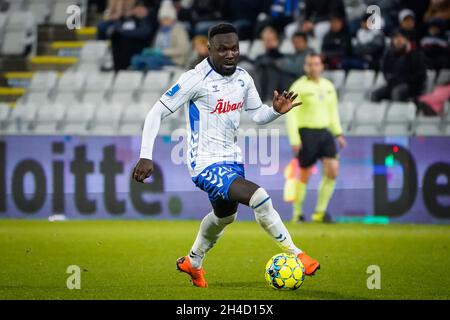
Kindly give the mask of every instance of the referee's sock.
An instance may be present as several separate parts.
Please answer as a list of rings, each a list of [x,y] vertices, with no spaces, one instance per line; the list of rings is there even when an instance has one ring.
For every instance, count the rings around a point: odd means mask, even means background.
[[[325,215],[329,202],[334,192],[335,187],[336,183],[336,181],[337,180],[328,178],[325,176],[323,176],[318,189],[318,196],[316,208],[316,213]]]
[[[304,201],[307,191],[307,184],[299,180],[298,181],[298,197],[294,203],[293,201],[293,214],[292,221],[294,222],[298,222],[298,221],[303,215],[303,205]]]

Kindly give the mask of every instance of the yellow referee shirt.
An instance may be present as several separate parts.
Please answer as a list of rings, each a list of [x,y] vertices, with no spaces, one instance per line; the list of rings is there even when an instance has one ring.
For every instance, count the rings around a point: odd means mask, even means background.
[[[303,76],[294,82],[289,91],[293,91],[298,94],[297,99],[303,103],[300,107],[296,107],[286,114],[287,118],[287,127],[289,140],[291,145],[300,145],[299,128],[324,129],[329,129],[333,135],[337,136],[342,134],[342,130],[338,110],[338,101],[336,91],[332,82],[324,78],[320,78],[318,82],[312,81],[307,76]]]

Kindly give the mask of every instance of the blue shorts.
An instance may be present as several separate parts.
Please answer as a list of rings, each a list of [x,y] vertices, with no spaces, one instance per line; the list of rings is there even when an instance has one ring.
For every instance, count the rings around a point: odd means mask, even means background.
[[[197,187],[208,193],[209,201],[214,202],[221,199],[225,200],[229,200],[228,195],[229,189],[231,184],[236,178],[241,177],[245,178],[244,166],[240,163],[215,163],[206,168],[198,175],[192,178],[192,180]]]

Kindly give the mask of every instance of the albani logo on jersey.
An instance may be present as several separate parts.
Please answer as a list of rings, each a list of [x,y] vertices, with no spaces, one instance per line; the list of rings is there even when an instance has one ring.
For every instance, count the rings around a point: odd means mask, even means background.
[[[219,99],[218,98],[217,103],[213,111],[209,113],[211,113],[212,114],[217,112],[219,114],[226,113],[232,111],[238,110],[238,109],[242,108],[243,104],[243,101],[236,103],[231,103],[230,101],[226,101],[226,103],[223,99]]]

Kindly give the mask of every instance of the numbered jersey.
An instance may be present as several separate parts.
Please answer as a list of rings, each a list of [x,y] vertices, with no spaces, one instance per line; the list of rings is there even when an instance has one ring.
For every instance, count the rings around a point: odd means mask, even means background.
[[[186,115],[188,135],[188,148],[187,161],[189,170],[192,177],[196,177],[207,167],[215,163],[243,163],[241,151],[237,144],[237,135],[242,110],[254,110],[263,105],[251,77],[244,69],[238,67],[232,76],[223,76],[216,72],[206,58],[193,69],[185,72],[171,88],[161,97],[160,102],[173,113],[184,105],[186,109]]]

